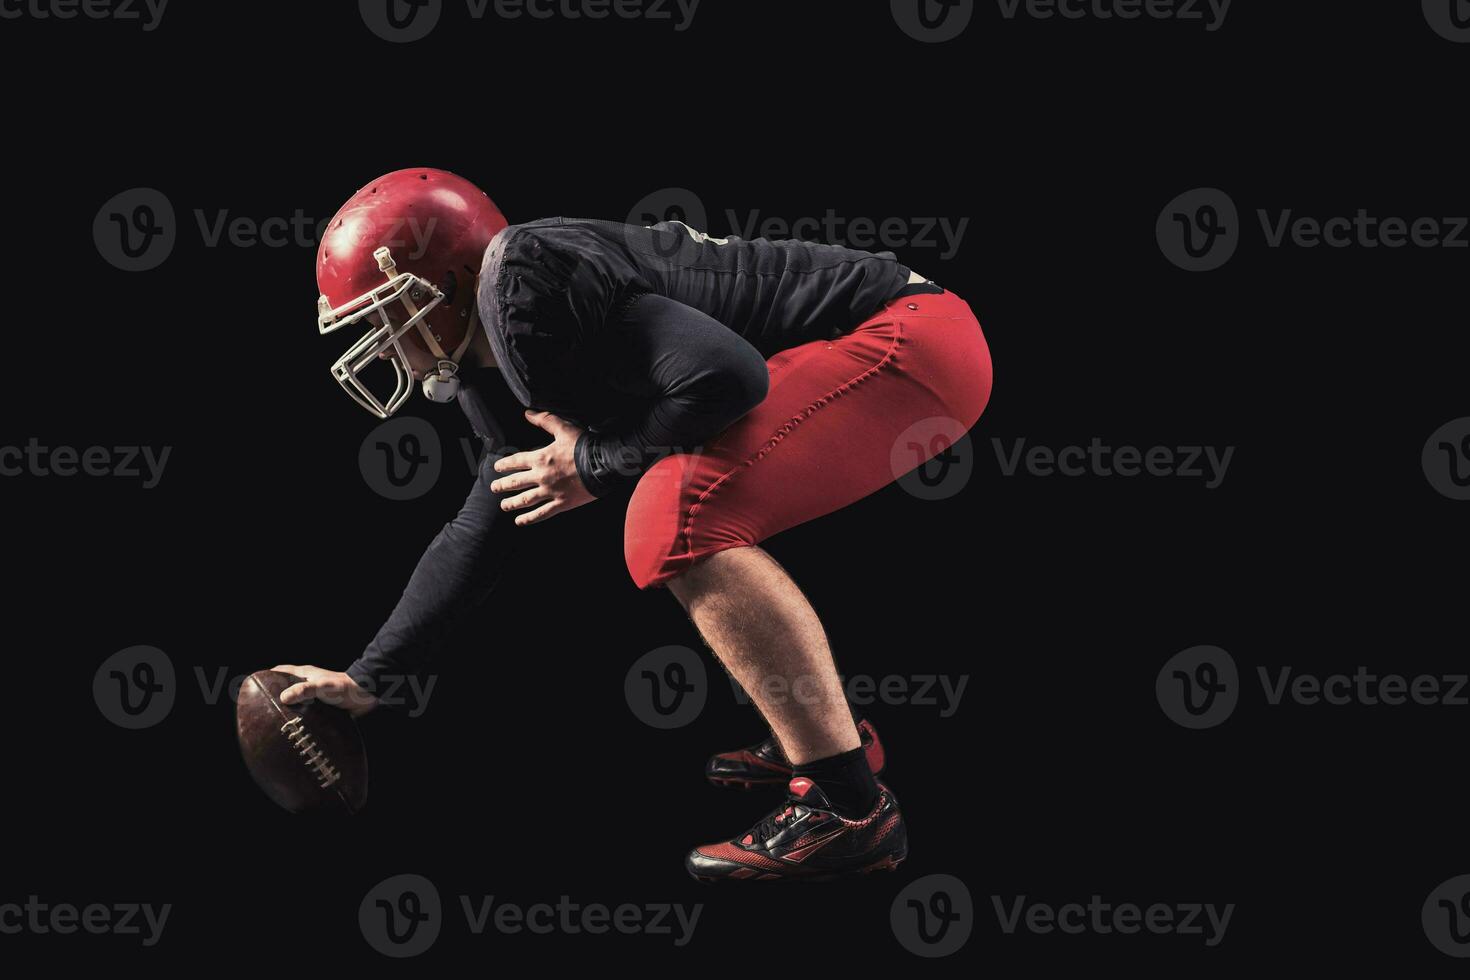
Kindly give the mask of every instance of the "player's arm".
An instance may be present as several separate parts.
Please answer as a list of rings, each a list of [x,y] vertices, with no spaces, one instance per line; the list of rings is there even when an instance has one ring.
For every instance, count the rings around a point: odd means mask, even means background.
[[[753,346],[730,329],[698,310],[656,294],[647,294],[631,306],[616,329],[609,333],[607,361],[613,382],[626,391],[646,399],[647,408],[639,417],[608,431],[583,433],[576,446],[575,465],[588,489],[597,497],[632,483],[657,460],[673,452],[692,452],[750,411],[765,398],[770,380],[765,360]]]
[[[284,704],[316,697],[361,715],[376,706],[375,692],[403,688],[402,680],[425,669],[431,657],[473,609],[484,601],[498,580],[510,550],[512,521],[500,508],[500,498],[488,489],[495,476],[493,463],[503,452],[484,457],[477,479],[461,511],[435,536],[417,565],[395,609],[360,658],[344,672],[330,671],[310,665],[278,665],[275,669],[305,678],[282,693]]]
[[[590,353],[610,386],[640,398],[647,407],[635,417],[598,431],[584,430],[549,412],[527,412],[527,419],[553,436],[549,445],[500,460],[495,467],[500,476],[491,488],[508,495],[503,504],[519,524],[534,524],[631,484],[657,460],[674,452],[691,452],[759,404],[767,392],[769,377],[764,359],[748,342],[706,314],[651,292],[637,300]]]

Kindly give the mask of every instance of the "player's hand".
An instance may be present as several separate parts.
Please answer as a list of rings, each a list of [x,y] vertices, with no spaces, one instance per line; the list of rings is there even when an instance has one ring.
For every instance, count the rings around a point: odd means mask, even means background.
[[[508,512],[518,512],[515,521],[518,527],[537,523],[557,514],[589,503],[597,498],[582,484],[575,465],[575,448],[583,430],[551,413],[527,411],[527,420],[553,435],[553,442],[545,447],[504,457],[496,462],[494,468],[498,473],[507,474],[491,483],[492,492],[515,494],[502,501],[501,508]]]
[[[371,711],[378,706],[378,699],[361,687],[347,673],[327,670],[311,665],[286,665],[276,665],[273,670],[296,676],[303,679],[287,688],[281,693],[281,701],[288,705],[315,699],[347,711],[354,717],[359,717]]]

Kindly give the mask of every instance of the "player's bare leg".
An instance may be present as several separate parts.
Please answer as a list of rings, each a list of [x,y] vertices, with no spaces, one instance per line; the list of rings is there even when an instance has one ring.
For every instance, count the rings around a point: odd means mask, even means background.
[[[842,689],[827,637],[814,609],[789,575],[760,547],[744,547],[717,553],[668,584],[711,648],[760,709],[791,763],[797,765],[859,748],[860,739]]]

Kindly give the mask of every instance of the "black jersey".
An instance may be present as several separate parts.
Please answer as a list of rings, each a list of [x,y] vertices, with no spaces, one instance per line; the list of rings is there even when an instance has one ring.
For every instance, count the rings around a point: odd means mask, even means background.
[[[647,227],[595,220],[553,218],[507,227],[490,244],[480,277],[479,312],[510,388],[525,404],[572,412],[589,422],[602,413],[596,405],[575,405],[596,395],[595,375],[617,358],[616,341],[607,336],[629,304],[641,294],[654,293],[699,311],[740,336],[765,357],[815,339],[841,335],[872,315],[907,283],[910,273],[891,253],[873,253],[796,240],[714,239],[676,220]]]

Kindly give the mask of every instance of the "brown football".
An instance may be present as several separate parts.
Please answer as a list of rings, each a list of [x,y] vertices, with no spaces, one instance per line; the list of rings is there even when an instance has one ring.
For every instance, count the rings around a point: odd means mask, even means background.
[[[280,672],[265,670],[254,673],[241,685],[237,701],[237,734],[243,758],[255,782],[276,803],[292,813],[331,811],[356,813],[366,802],[368,780],[366,750],[354,719],[345,711],[317,701],[286,705],[279,700],[281,692],[301,678]]]

